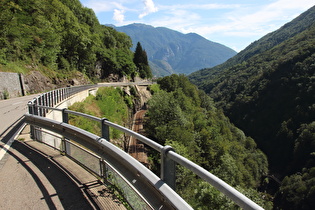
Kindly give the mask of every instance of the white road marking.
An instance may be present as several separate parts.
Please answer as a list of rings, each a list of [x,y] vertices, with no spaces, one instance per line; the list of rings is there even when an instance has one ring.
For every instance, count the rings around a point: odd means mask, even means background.
[[[23,126],[22,125],[18,131],[17,129],[17,131],[10,139],[3,147],[0,151],[0,162],[6,153],[10,148],[12,144],[17,137],[24,128],[25,127],[25,123]]]
[[[23,103],[25,102],[15,102],[17,103],[13,103],[12,105],[15,105]]]

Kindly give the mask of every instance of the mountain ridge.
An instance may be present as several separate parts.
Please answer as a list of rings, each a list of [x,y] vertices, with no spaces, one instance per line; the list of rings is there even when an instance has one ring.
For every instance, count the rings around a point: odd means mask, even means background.
[[[279,187],[269,190],[274,198],[274,209],[315,209],[315,204],[313,200],[315,193],[315,161],[314,157],[315,151],[315,34],[315,6],[314,6],[276,31],[269,34],[249,46],[237,55],[221,65],[210,69],[204,69],[189,75],[190,80],[212,97],[218,106],[222,108],[233,124],[237,126],[254,139],[260,149],[267,155],[271,173],[282,181]]]
[[[118,31],[126,33],[127,35],[131,37],[133,44],[133,49],[139,41],[145,50],[146,50],[153,74],[160,76],[165,76],[174,73],[179,73],[188,74],[194,71],[207,67],[213,67],[225,61],[235,55],[235,51],[221,44],[209,40],[195,33],[184,34],[180,32],[164,27],[155,27],[148,25],[137,23],[119,27],[111,25],[106,25],[112,27]]]
[[[243,50],[236,55],[229,59],[225,62],[212,68],[209,75],[217,73],[223,69],[231,67],[231,66],[245,61],[254,56],[264,52],[268,50],[299,33],[303,31],[315,22],[315,13],[314,6],[291,21],[283,25],[283,26],[276,30],[267,34],[260,39],[255,41],[248,46]],[[210,68],[205,68],[198,71],[194,72],[196,74],[191,74],[190,77],[194,84],[198,84],[198,81],[192,79],[199,74],[202,75],[208,74],[206,73],[210,71]],[[289,37],[285,36],[289,34]],[[206,77],[202,79],[207,79]]]

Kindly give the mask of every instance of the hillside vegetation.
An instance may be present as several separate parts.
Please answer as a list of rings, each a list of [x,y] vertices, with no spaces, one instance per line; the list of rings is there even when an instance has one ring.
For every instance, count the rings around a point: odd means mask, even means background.
[[[130,49],[132,45],[131,39],[125,34],[117,31],[112,28],[101,25],[92,10],[82,6],[79,0],[21,0],[17,1],[7,0],[2,0],[0,4],[0,71],[15,71],[26,73],[32,70],[40,70],[51,77],[58,75],[61,77],[70,75],[68,73],[74,71],[79,71],[93,79],[103,79],[112,74],[132,78],[141,74],[133,61],[133,53]]]
[[[232,124],[220,109],[215,108],[213,100],[202,91],[198,90],[184,75],[171,75],[158,80],[158,85],[151,88],[153,95],[149,102],[146,122],[144,127],[147,135],[162,145],[171,145],[175,150],[178,153],[193,161],[219,177],[242,192],[261,205],[267,208],[271,209],[271,204],[268,200],[268,196],[258,191],[258,187],[262,186],[263,179],[268,173],[268,164],[266,156],[258,149],[256,144],[252,138],[245,136],[243,132]],[[179,167],[176,174],[178,175],[176,182],[178,193],[196,209],[230,209],[235,207],[233,203],[212,187],[201,180],[187,170]],[[158,166],[159,154],[154,154],[150,156],[154,162],[154,166]],[[159,171],[158,167],[154,170]]]
[[[315,126],[315,22],[315,6],[294,20],[273,33],[267,35],[251,45],[242,52],[222,65],[212,69],[205,69],[190,75],[190,79],[213,98],[218,106],[223,108],[225,113],[230,117],[231,121],[243,130],[248,135],[254,138],[259,147],[267,155],[270,165],[271,172],[283,181],[275,196],[275,203],[278,208],[289,209],[311,209],[315,207],[314,199],[315,195]]]
[[[134,105],[134,101],[137,97],[134,87],[130,87],[131,96],[127,94],[124,90],[120,88],[108,87],[103,87],[98,89],[96,96],[91,95],[82,102],[78,102],[69,107],[69,109],[75,111],[87,114],[101,118],[105,118],[114,123],[128,127],[131,122],[132,116],[130,116],[130,110],[132,110]],[[80,116],[70,115],[69,119],[69,123],[90,132],[95,134],[101,136],[101,130],[100,123]],[[116,129],[110,128],[110,135],[111,141],[121,148],[126,150],[126,143],[124,137],[121,132]]]

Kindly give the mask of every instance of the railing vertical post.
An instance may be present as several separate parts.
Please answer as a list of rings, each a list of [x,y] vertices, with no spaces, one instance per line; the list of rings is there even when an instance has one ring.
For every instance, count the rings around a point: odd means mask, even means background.
[[[38,105],[40,105],[41,107],[42,103],[42,99],[40,95],[38,98]],[[38,114],[39,116],[43,116],[42,113],[42,108],[39,108],[38,111],[39,113]]]
[[[46,98],[45,94],[43,95],[42,96],[42,105],[45,106],[46,106]],[[46,117],[47,110],[46,109],[42,109],[43,115],[43,117]]]
[[[59,88],[57,91],[57,104],[62,100],[60,99],[61,97],[60,93],[61,91]]]
[[[62,137],[61,139],[61,143],[62,147],[61,145],[61,152],[64,154],[62,155],[67,155],[67,149],[65,137]]]
[[[108,120],[109,119],[103,118],[101,120],[101,128],[102,138],[107,139],[105,140],[110,141],[110,139],[109,126],[104,123],[107,119]]]
[[[103,182],[106,180],[106,166],[104,161],[101,157],[99,161],[100,161],[100,174],[99,174]]]
[[[56,90],[53,90],[53,106],[54,108],[57,103],[56,100],[57,96],[56,98],[56,92],[57,94]]]
[[[33,107],[33,102],[29,101],[31,102],[28,102],[28,108],[29,114],[33,115],[34,112],[33,111],[34,105]],[[34,139],[35,137],[34,132],[35,130],[33,125],[30,125],[30,135],[31,139]]]
[[[167,157],[167,153],[170,151],[174,151],[174,149],[170,146],[166,145],[168,146],[164,146],[161,152],[161,179],[167,184],[168,184],[174,191],[176,187],[175,183],[176,179],[176,166],[174,161]]]
[[[46,105],[47,106],[49,106],[49,92],[47,92],[46,94],[45,92]],[[47,111],[48,113],[48,110]]]
[[[67,123],[68,123],[69,119],[68,117],[68,113],[65,111],[68,109],[64,108],[62,111],[62,122]]]
[[[53,100],[52,95],[52,91],[50,91],[49,94],[49,107],[53,107]]]
[[[33,111],[32,114],[39,116],[38,115],[38,105],[37,107],[38,103],[38,100],[34,100],[34,101],[32,104],[33,109],[32,107]]]
[[[62,148],[65,155],[68,155],[68,152],[70,155],[70,148],[67,148],[67,143],[65,139],[66,139],[64,135],[61,140],[62,142],[62,147],[64,148]],[[62,110],[62,121],[63,123],[67,123],[68,125],[69,118],[68,113],[66,111],[67,109],[65,108],[63,109]]]

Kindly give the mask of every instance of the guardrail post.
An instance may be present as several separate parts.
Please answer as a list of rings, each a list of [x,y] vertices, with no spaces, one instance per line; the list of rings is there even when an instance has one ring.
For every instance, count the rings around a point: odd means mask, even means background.
[[[67,144],[65,136],[64,135],[61,139],[62,144],[62,148],[64,155],[68,155],[68,152],[70,155],[70,148],[67,147]],[[67,123],[68,125],[69,118],[68,113],[66,111],[67,109],[65,108],[63,109],[62,110],[62,121],[63,123]]]
[[[103,182],[105,182],[107,179],[107,175],[106,177],[107,172],[107,168],[105,162],[101,157],[100,160],[100,176]]]
[[[35,115],[39,116],[38,115],[38,105],[37,107],[38,100],[35,100],[32,104],[33,109],[32,107],[33,111],[32,114]]]
[[[68,113],[65,111],[68,109],[64,108],[62,111],[62,120],[64,123],[68,123],[69,119]]]
[[[104,123],[104,122],[109,119],[106,118],[102,118],[101,121],[101,130],[102,138],[107,139],[105,140],[110,141],[110,139],[109,126]]]
[[[174,151],[174,149],[170,146],[167,145],[162,148],[161,155],[161,179],[167,184],[174,190],[175,190],[176,186],[175,187],[176,171],[176,166],[174,161],[167,157],[167,153],[170,151]]]
[[[32,102],[30,100],[28,103],[28,110],[29,114],[33,115],[33,109],[34,107]],[[30,135],[31,139],[34,139],[35,135],[34,137],[34,126],[32,125],[30,125]]]
[[[53,90],[53,105],[54,107],[57,103],[56,100],[57,102],[56,97],[57,99],[56,92],[57,94],[56,90]]]
[[[46,106],[46,99],[45,95],[42,95],[41,99],[42,97],[41,102],[42,100],[41,104],[42,106]],[[42,116],[45,117],[46,117],[47,110],[46,109],[42,109]]]

